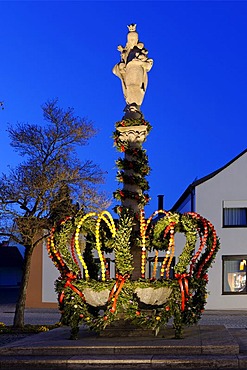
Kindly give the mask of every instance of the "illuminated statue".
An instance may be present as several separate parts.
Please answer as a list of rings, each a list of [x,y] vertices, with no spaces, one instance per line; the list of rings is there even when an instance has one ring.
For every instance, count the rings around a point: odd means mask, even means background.
[[[118,48],[121,54],[121,61],[113,67],[113,73],[121,79],[124,97],[126,102],[125,113],[125,118],[141,118],[142,116],[140,109],[147,86],[148,79],[147,74],[153,66],[153,60],[147,57],[148,51],[144,48],[144,44],[138,41],[138,34],[136,31],[136,24],[132,24],[128,26],[129,32],[127,35],[127,42],[125,47],[119,45]]]

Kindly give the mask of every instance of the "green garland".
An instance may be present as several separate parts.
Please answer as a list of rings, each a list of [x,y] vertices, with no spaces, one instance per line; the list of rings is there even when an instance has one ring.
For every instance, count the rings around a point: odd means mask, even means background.
[[[120,170],[132,170],[141,176],[145,176],[149,174],[150,170],[150,168],[146,162],[146,161],[141,162],[139,161],[132,161],[125,159],[119,158],[116,162],[117,165]]]
[[[137,204],[139,209],[147,204],[149,200],[148,194],[140,194],[140,192],[147,191],[149,190],[149,186],[148,181],[144,178],[150,173],[150,168],[148,164],[148,158],[145,150],[139,147],[134,147],[127,141],[122,141],[120,137],[122,135],[120,127],[127,127],[146,126],[147,134],[151,131],[151,125],[143,119],[136,120],[134,119],[128,119],[116,122],[115,126],[116,130],[113,134],[114,144],[118,151],[124,152],[126,157],[124,159],[120,158],[115,162],[120,171],[117,174],[117,181],[125,184],[136,185],[140,191],[136,192],[132,192],[130,191],[117,189],[117,191],[113,193],[115,199],[123,201],[128,198],[135,201]],[[115,208],[119,214],[121,206],[117,205]]]
[[[148,181],[142,177],[138,174],[134,174],[134,173],[130,175],[124,173],[124,171],[118,171],[116,178],[119,183],[129,184],[132,185],[136,185],[142,189],[140,190],[146,191],[150,189],[149,186]]]
[[[115,199],[123,201],[124,200],[128,198],[129,199],[135,200],[137,201],[139,205],[144,206],[149,202],[149,195],[146,193],[139,194],[139,193],[126,190],[117,189],[113,194]]]
[[[166,216],[149,226],[149,240],[148,244],[150,249],[154,247],[161,250],[166,250],[170,239],[170,225],[174,226],[176,232],[184,233],[186,237],[185,246],[175,267],[175,279],[147,280],[133,281],[129,280],[133,267],[133,257],[131,253],[131,238],[135,238],[133,228],[135,222],[129,210],[122,210],[120,219],[116,223],[117,230],[114,239],[110,239],[114,249],[117,277],[104,282],[96,280],[97,274],[90,273],[90,281],[85,281],[79,277],[77,264],[74,262],[75,258],[70,258],[68,249],[65,253],[65,245],[76,224],[74,220],[70,219],[58,227],[55,232],[56,247],[65,263],[64,272],[56,282],[56,287],[63,324],[71,326],[71,338],[77,338],[79,324],[84,323],[93,330],[100,331],[123,318],[138,327],[157,330],[166,326],[169,319],[174,318],[175,337],[181,337],[184,325],[191,325],[196,323],[200,318],[206,302],[207,291],[206,287],[208,279],[206,273],[214,260],[219,247],[219,241],[216,236],[213,226],[206,220],[196,214],[182,214],[167,212]],[[153,306],[142,302],[135,291],[138,289],[152,288],[154,292],[160,288],[170,289],[170,294],[164,303]],[[105,291],[108,298],[100,305],[90,303],[85,297],[87,289],[91,289],[92,296],[96,297],[101,292]],[[84,252],[84,257],[89,265],[95,240],[92,236],[88,244],[90,258],[86,259],[87,247]],[[198,235],[204,248],[199,247],[200,253],[194,253]],[[89,222],[84,224],[85,230],[91,225],[91,236],[95,221]],[[50,254],[54,258],[54,251],[51,247]],[[103,238],[108,239],[104,232]]]
[[[123,276],[126,274],[131,275],[133,268],[133,256],[130,251],[130,243],[133,224],[133,217],[129,216],[127,212],[123,212],[119,221],[117,230],[116,235],[114,241],[115,261],[116,265],[117,273]]]
[[[122,127],[139,126],[144,125],[147,127],[147,132],[149,133],[152,128],[151,124],[147,121],[143,119],[122,119],[124,120],[118,121],[115,124],[115,128]]]

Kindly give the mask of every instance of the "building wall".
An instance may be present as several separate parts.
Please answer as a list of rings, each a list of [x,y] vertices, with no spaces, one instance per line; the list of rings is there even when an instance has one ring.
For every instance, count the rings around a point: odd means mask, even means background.
[[[209,282],[208,289],[210,293],[207,300],[207,309],[246,309],[247,305],[247,294],[227,295],[222,295],[222,255],[236,255],[247,254],[247,228],[240,227],[234,228],[223,228],[223,201],[236,201],[247,202],[247,153],[246,153],[217,175],[201,184],[196,187],[196,212],[200,214],[212,222],[220,239],[221,248],[217,255],[216,260],[209,272]]]
[[[55,291],[55,287],[54,285],[55,279],[56,281],[59,276],[59,272],[55,266],[54,265],[51,259],[49,258],[46,246],[46,242],[43,243],[42,254],[42,302],[45,303],[50,303],[48,302],[56,303],[57,301],[57,295]]]
[[[45,243],[40,243],[34,250],[31,265],[30,276],[27,291],[26,308],[56,308],[58,307],[56,294],[54,288],[54,282],[58,275],[57,270],[48,256],[46,249]]]

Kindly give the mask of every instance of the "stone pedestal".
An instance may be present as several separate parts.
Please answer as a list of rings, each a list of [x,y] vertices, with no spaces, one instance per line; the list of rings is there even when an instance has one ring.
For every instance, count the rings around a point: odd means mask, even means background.
[[[147,135],[147,127],[144,125],[140,125],[138,126],[118,127],[117,130],[120,134],[119,136],[119,140],[122,145],[126,146],[131,149],[141,149],[143,143],[146,139]],[[140,211],[137,200],[129,198],[126,198],[122,203],[123,207],[131,209],[136,213]],[[123,190],[142,195],[142,189],[137,185],[132,184],[124,183]],[[136,157],[132,154],[129,154],[125,153],[125,159],[134,162]],[[132,169],[124,171],[126,175],[136,174],[134,173],[136,172]]]

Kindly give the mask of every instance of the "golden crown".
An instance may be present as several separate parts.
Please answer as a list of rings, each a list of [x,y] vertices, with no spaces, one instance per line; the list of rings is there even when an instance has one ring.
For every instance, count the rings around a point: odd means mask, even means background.
[[[131,24],[127,26],[129,30],[129,32],[133,32],[136,31],[136,24]]]

